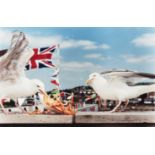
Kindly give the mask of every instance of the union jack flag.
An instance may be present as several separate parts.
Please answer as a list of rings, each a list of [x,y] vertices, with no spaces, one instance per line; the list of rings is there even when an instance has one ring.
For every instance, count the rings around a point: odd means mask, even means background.
[[[57,47],[55,44],[54,46],[41,48],[35,48],[33,49],[34,53],[34,54],[30,59],[28,63],[28,65],[26,65],[26,70],[41,68],[47,67],[51,68],[52,67],[57,67],[53,64],[52,60],[54,51],[55,52],[57,48]]]
[[[27,65],[26,66],[26,70],[36,69],[41,68],[48,67],[50,68],[55,67],[55,66],[52,61],[53,55],[53,53],[57,50],[58,46],[54,45],[55,46],[40,48],[33,48],[34,54],[30,59]],[[0,56],[3,56],[5,53],[6,55],[7,49],[3,50],[0,50]]]

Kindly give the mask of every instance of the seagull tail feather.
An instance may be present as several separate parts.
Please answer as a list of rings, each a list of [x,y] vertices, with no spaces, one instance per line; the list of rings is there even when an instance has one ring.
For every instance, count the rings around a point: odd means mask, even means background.
[[[155,84],[151,84],[153,85],[143,86],[139,86],[139,90],[138,90],[140,94],[144,94],[152,92],[155,92]]]

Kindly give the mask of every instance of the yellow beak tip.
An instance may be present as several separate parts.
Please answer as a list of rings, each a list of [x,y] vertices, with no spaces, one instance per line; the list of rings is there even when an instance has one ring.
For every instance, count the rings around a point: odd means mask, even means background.
[[[86,84],[89,85],[91,81],[89,79],[88,81],[87,79]]]

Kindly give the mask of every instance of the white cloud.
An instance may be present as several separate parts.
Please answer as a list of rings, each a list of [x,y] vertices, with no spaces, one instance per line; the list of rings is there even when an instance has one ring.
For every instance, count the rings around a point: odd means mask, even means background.
[[[103,55],[98,53],[93,53],[95,54],[88,54],[84,56],[85,58],[90,59],[96,59],[105,60],[105,56],[104,58]]]
[[[62,37],[61,47],[64,48],[81,48],[85,50],[89,50],[100,49],[104,49],[106,50],[110,48],[110,46],[106,44],[99,44],[99,46],[96,42],[89,40],[81,40],[67,39],[63,39]]]
[[[74,48],[81,47],[83,49],[88,50],[93,49],[97,49],[97,47],[95,43],[96,42],[93,42],[89,40],[79,40],[69,39],[63,40],[62,38],[62,42],[61,47],[64,48]]]
[[[138,63],[150,63],[155,62],[155,55],[144,55],[140,56],[134,55],[123,55],[121,56],[126,62],[135,64]]]
[[[0,28],[0,47],[7,48],[10,44],[12,33],[3,29],[4,28]]]
[[[70,38],[67,39],[60,35],[55,35],[54,37],[51,33],[51,36],[49,36],[33,35],[27,34],[28,40],[29,38],[30,45],[31,47],[35,47],[50,46],[52,44],[60,44],[60,47],[63,48],[81,48],[85,50],[103,49],[105,49],[105,50],[110,48],[110,46],[106,44],[97,44],[96,42],[89,40],[78,40]],[[5,29],[0,28],[0,40],[3,42],[0,42],[0,46],[3,47],[7,47],[9,46],[12,34],[13,33]]]
[[[76,61],[66,62],[62,61],[64,62],[61,62],[61,68],[64,70],[73,71],[77,72],[78,71],[88,70],[87,71],[89,70],[90,71],[102,71],[103,69],[103,67],[99,65],[96,65],[90,62],[80,62]]]
[[[102,44],[98,46],[100,47],[98,48],[105,49],[110,49],[110,46],[106,44]]]
[[[132,40],[132,43],[136,45],[137,46],[153,47],[155,47],[155,33],[147,33],[143,34],[140,36]]]
[[[28,38],[30,43],[31,47],[36,47],[49,46],[53,44],[60,44],[62,41],[62,37],[60,36],[45,36],[47,37],[41,36],[27,35]]]

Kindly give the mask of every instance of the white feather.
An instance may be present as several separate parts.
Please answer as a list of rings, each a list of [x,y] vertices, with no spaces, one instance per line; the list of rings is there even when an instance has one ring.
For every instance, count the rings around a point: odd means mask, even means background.
[[[89,80],[93,80],[92,81],[90,84],[98,95],[103,99],[108,100],[106,99],[113,100],[117,100],[121,101],[130,99],[135,98],[143,94],[150,92],[155,92],[155,84],[147,85],[140,85],[130,86],[120,78],[116,78],[112,80],[110,80],[106,79],[99,74],[98,73],[94,73],[89,76]]]
[[[16,99],[21,97],[25,97],[33,95],[41,89],[44,89],[44,85],[41,81],[37,80],[32,80],[26,77],[24,73],[25,66],[31,57],[33,53],[32,49],[28,48],[28,41],[24,34],[20,32],[17,32],[13,34],[13,35],[11,44],[7,54],[4,55],[0,60],[0,99],[5,98],[12,98]]]

